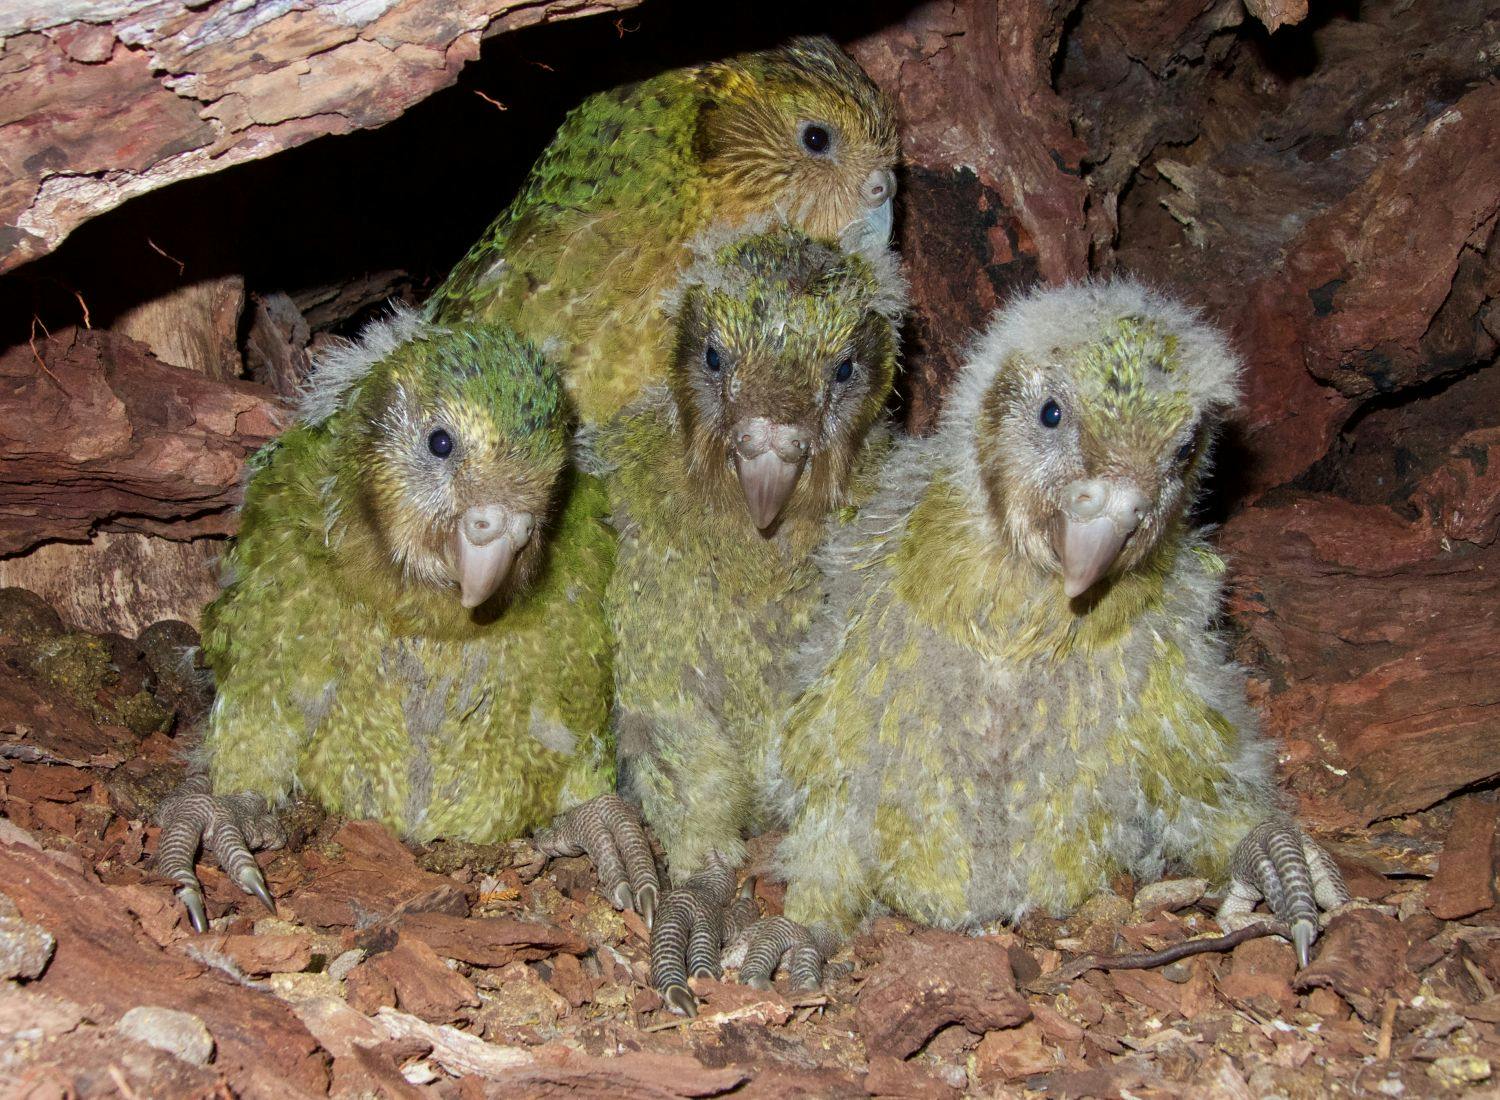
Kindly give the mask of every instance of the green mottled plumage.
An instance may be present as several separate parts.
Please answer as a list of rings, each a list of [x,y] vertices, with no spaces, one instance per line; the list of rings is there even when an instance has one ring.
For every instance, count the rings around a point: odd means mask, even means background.
[[[616,639],[616,720],[623,784],[639,799],[677,880],[700,868],[712,850],[734,861],[743,855],[742,835],[765,823],[767,777],[776,770],[771,718],[791,701],[790,665],[820,596],[813,550],[825,538],[829,519],[866,493],[886,436],[873,428],[892,384],[895,366],[894,314],[900,294],[888,255],[869,262],[791,231],[748,237],[711,251],[691,268],[676,304],[676,352],[667,371],[671,389],[653,389],[602,432],[598,442],[621,546],[607,601]],[[751,414],[807,426],[815,432],[812,456],[772,535],[764,537],[751,520],[730,460],[729,424]],[[850,383],[835,383],[831,376],[847,357],[857,365]],[[723,358],[720,373],[705,368],[705,347],[710,341]]]
[[[204,614],[203,651],[218,683],[203,749],[216,792],[259,792],[275,804],[301,789],[334,812],[381,820],[406,837],[424,841],[440,836],[486,843],[518,835],[548,821],[556,811],[613,788],[614,761],[607,726],[610,666],[601,602],[614,542],[599,520],[604,489],[595,479],[577,478],[560,513],[544,522],[566,459],[566,424],[560,383],[534,350],[503,328],[473,325],[434,330],[400,317],[374,330],[315,377],[301,422],[280,437],[253,462],[238,538],[225,562],[226,589]],[[522,581],[472,612],[462,609],[453,585],[437,575],[431,548],[440,538],[454,496],[535,501],[540,526],[516,566]],[[462,472],[418,484],[438,462],[422,450],[430,422],[448,425],[466,456]]]
[[[860,187],[872,171],[892,168],[898,148],[890,104],[853,61],[826,39],[800,39],[774,50],[670,72],[591,97],[571,113],[513,201],[434,294],[427,311],[440,321],[468,317],[504,320],[557,354],[584,422],[600,423],[622,408],[650,381],[660,381],[666,331],[658,305],[690,258],[685,245],[711,224],[778,214],[816,234],[835,235],[867,210]],[[811,118],[836,129],[836,148],[825,157],[812,157],[799,144],[798,124]]]
[[[893,450],[877,496],[821,559],[834,593],[808,648],[807,689],[785,721],[784,763],[797,816],[780,854],[790,883],[785,912],[794,920],[847,932],[872,913],[888,908],[945,927],[973,927],[1035,909],[1064,914],[1123,871],[1154,878],[1170,863],[1222,881],[1237,843],[1276,806],[1268,748],[1245,701],[1242,678],[1210,624],[1219,606],[1222,565],[1182,519],[1201,472],[1200,442],[1233,397],[1234,362],[1216,335],[1184,311],[1128,282],[1053,291],[1012,306],[980,341],[938,435]],[[1068,601],[1046,536],[1056,491],[1075,477],[1108,475],[1135,478],[1154,503],[1113,574],[1085,596]],[[1068,412],[1052,433],[1037,424],[1037,410],[1052,397]]]

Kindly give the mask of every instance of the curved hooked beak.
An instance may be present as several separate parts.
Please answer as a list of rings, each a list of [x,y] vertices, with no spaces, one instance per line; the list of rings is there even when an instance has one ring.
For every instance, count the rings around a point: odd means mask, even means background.
[[[516,558],[531,536],[534,524],[533,516],[526,512],[515,512],[495,504],[470,507],[460,518],[452,540],[456,576],[460,589],[462,607],[469,609],[480,606],[498,590],[509,574]]]
[[[894,209],[893,202],[897,187],[895,174],[889,168],[880,168],[872,171],[861,185],[861,195],[867,206],[865,213],[855,219],[843,230],[841,243],[852,252],[867,248],[883,248],[889,245],[892,234]]]
[[[763,533],[771,527],[789,499],[802,472],[809,449],[809,433],[797,427],[775,423],[764,417],[757,417],[737,423],[734,430],[734,463],[752,520]]]
[[[1144,516],[1148,502],[1145,494],[1130,482],[1101,479],[1087,479],[1072,482],[1064,490],[1064,503],[1054,533],[1054,548],[1062,567],[1065,594],[1070,600],[1085,592],[1107,573]]]

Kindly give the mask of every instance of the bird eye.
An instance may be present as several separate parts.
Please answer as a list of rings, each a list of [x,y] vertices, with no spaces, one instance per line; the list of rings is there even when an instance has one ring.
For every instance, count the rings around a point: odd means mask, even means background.
[[[829,149],[832,139],[832,135],[826,126],[816,123],[806,123],[801,132],[801,141],[806,150],[816,155],[822,155]]]
[[[1041,407],[1039,419],[1043,427],[1050,429],[1055,428],[1060,424],[1062,417],[1062,410],[1060,406],[1055,400],[1049,399]]]
[[[445,458],[451,454],[454,446],[454,441],[450,433],[443,429],[437,429],[430,433],[427,442],[429,451],[436,457]]]
[[[854,371],[854,365],[851,359],[845,359],[837,367],[833,377],[835,382],[841,383],[845,383],[849,381]]]
[[[1178,450],[1176,456],[1177,462],[1184,465],[1190,461],[1196,450],[1197,441],[1195,437],[1184,443]]]
[[[717,373],[720,371],[722,364],[720,352],[711,345],[705,347],[704,359],[705,365],[710,372]]]

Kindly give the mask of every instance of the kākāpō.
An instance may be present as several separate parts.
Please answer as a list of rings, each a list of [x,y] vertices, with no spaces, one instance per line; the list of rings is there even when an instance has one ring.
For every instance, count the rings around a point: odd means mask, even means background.
[[[798,38],[776,48],[668,72],[592,96],[571,112],[513,200],[428,301],[428,314],[440,320],[503,319],[556,356],[584,424],[603,423],[651,383],[663,380],[670,331],[658,304],[693,258],[688,243],[713,226],[774,217],[812,234],[883,246],[890,237],[898,145],[893,106],[853,59],[827,38]]]
[[[819,555],[830,594],[804,648],[803,692],[781,725],[783,799],[794,820],[777,856],[788,881],[784,919],[751,930],[741,979],[767,983],[788,946],[835,942],[876,912],[893,911],[946,928],[973,928],[1035,910],[1064,915],[1123,871],[1145,880],[1177,867],[1228,885],[1219,922],[1238,927],[1262,896],[1290,932],[1304,965],[1323,909],[1349,900],[1336,866],[1291,817],[1274,784],[1272,749],[1246,700],[1244,679],[1217,627],[1224,565],[1189,521],[1216,425],[1235,403],[1239,364],[1219,334],[1183,307],[1129,280],[1037,291],[1002,310],[973,347],[934,437],[902,441],[887,458],[877,494]],[[804,948],[792,964],[799,985],[817,984],[821,959]]]
[[[194,776],[160,808],[159,867],[174,881],[198,928],[206,923],[193,861],[201,838],[239,885],[270,902],[250,849],[281,842],[274,809],[298,791],[340,814],[377,819],[416,842],[442,837],[489,843],[534,830],[562,811],[613,791],[615,763],[609,727],[610,651],[602,600],[615,553],[600,482],[569,469],[570,428],[563,387],[552,365],[508,327],[484,323],[437,325],[400,311],[320,361],[301,403],[297,423],[252,458],[238,536],[222,565],[223,591],[203,615],[202,655],[217,683]],[[638,846],[624,853],[637,880],[655,879],[650,853],[637,827]]]

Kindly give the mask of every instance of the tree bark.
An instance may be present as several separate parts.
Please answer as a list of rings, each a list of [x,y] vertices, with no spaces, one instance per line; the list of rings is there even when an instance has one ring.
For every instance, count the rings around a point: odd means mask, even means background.
[[[321,3],[219,0],[23,0],[0,11],[0,147],[6,150],[0,174],[0,273],[55,249],[75,227],[132,197],[169,184],[289,149],[317,137],[381,125],[453,80],[466,62],[477,56],[481,38],[540,22],[627,9],[639,0],[328,0]]]

